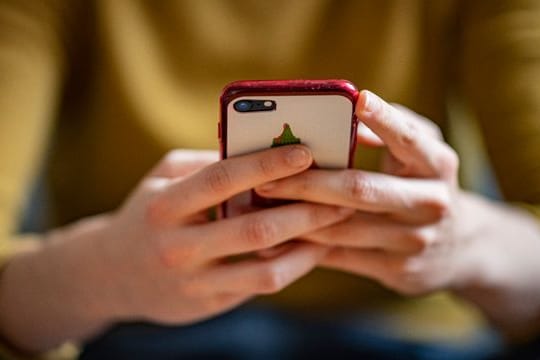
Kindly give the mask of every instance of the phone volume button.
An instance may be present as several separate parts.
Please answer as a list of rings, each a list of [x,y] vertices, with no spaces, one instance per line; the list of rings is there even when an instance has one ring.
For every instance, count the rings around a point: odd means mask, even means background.
[[[217,131],[218,139],[221,139],[222,134],[221,131],[221,122],[218,122],[217,125]]]

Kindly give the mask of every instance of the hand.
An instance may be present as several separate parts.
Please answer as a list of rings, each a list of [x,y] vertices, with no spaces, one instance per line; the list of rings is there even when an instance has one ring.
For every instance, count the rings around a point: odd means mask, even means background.
[[[310,153],[304,146],[291,146],[216,162],[214,153],[173,151],[145,178],[112,220],[101,241],[112,279],[110,288],[114,288],[116,309],[120,317],[125,319],[142,318],[163,323],[182,324],[200,320],[224,311],[239,304],[256,295],[277,292],[312,269],[326,253],[326,249],[308,243],[292,244],[271,256],[261,256],[232,262],[225,260],[229,257],[272,247],[303,234],[336,223],[351,215],[352,211],[334,206],[300,203],[255,212],[209,223],[206,218],[208,208],[214,206],[236,194],[266,182],[304,171],[313,162]]]
[[[361,128],[359,139],[363,143],[376,146],[386,145],[387,149],[382,174],[358,170],[310,170],[285,179],[281,179],[257,188],[259,195],[275,198],[300,199],[305,201],[349,207],[357,210],[356,214],[348,220],[305,235],[304,239],[332,247],[321,263],[325,266],[351,272],[376,279],[391,288],[405,294],[418,294],[449,286],[455,279],[457,253],[464,243],[458,234],[459,191],[457,187],[458,159],[455,152],[441,140],[440,132],[434,125],[407,109],[390,105],[370,92],[362,91],[356,109],[357,116],[369,129]]]
[[[276,292],[310,271],[325,255],[326,249],[314,244],[296,242],[274,247],[302,234],[339,222],[352,214],[351,210],[334,206],[310,204],[295,204],[255,212],[213,222],[207,220],[207,209],[238,193],[263,183],[304,171],[313,162],[309,150],[302,146],[289,146],[217,162],[215,153],[196,151],[172,151],[142,181],[120,209],[114,213],[87,218],[49,233],[29,250],[14,256],[3,270],[0,285],[0,334],[14,346],[25,351],[42,351],[68,340],[83,341],[98,334],[116,321],[147,320],[163,323],[182,324],[198,321],[229,309],[256,295]],[[234,261],[228,257],[246,253],[252,254]]]
[[[331,248],[320,264],[372,278],[401,293],[415,295],[441,289],[449,289],[476,304],[506,337],[514,341],[520,341],[538,333],[540,326],[540,287],[537,280],[540,275],[540,265],[537,258],[540,251],[540,227],[537,219],[521,209],[485,199],[459,189],[457,183],[458,158],[452,149],[443,142],[439,129],[426,119],[399,105],[390,105],[371,93],[362,91],[355,111],[365,126],[359,128],[358,140],[365,145],[386,147],[387,151],[383,160],[383,174],[356,170],[333,171],[312,170],[261,186],[257,190],[261,195],[276,198],[302,199],[307,201],[351,207],[358,211],[346,221],[307,234],[302,237]]]

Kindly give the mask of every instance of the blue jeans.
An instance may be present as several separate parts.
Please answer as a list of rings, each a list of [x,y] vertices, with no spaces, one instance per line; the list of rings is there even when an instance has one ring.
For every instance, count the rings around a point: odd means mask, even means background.
[[[407,342],[386,338],[381,334],[375,333],[363,325],[357,325],[348,321],[339,321],[317,320],[256,305],[246,305],[223,315],[194,325],[169,327],[142,323],[121,324],[86,345],[81,356],[81,360],[106,359],[255,359],[261,360],[274,359],[425,359],[433,360],[452,359],[485,359],[500,350],[500,344],[492,334],[482,334],[472,346],[459,347],[442,344]]]

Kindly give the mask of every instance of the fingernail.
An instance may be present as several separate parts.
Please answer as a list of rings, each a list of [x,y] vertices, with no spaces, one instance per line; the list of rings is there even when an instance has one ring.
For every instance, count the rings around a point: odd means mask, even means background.
[[[372,93],[368,91],[365,91],[364,94],[365,101],[364,103],[363,112],[368,113],[372,113],[377,111],[380,107],[380,102],[378,98]]]
[[[266,183],[257,187],[256,190],[259,191],[263,192],[267,192],[275,188],[276,186],[276,182],[270,182]]]
[[[307,150],[301,147],[295,147],[289,151],[286,156],[286,160],[288,164],[292,166],[297,167],[305,166],[309,162],[310,158],[310,156]]]

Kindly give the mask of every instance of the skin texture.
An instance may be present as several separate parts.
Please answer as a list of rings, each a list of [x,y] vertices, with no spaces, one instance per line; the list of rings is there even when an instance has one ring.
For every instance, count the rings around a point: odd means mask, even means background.
[[[331,248],[320,265],[375,279],[386,286],[405,295],[419,295],[442,289],[450,289],[478,305],[510,339],[518,340],[538,330],[540,309],[540,290],[535,279],[540,275],[540,265],[536,258],[540,248],[540,230],[537,220],[524,211],[483,199],[460,189],[457,183],[458,161],[456,153],[443,141],[439,129],[430,121],[399,105],[391,105],[368,91],[362,91],[355,112],[365,126],[360,127],[358,139],[363,144],[374,146],[385,146],[386,152],[381,173],[353,170],[332,171],[326,170],[311,170],[261,186],[257,190],[260,195],[275,198],[295,199],[354,208],[357,212],[346,221],[306,234],[302,238]]]
[[[142,319],[167,324],[186,324],[202,320],[232,308],[256,295],[277,292],[311,270],[324,257],[327,248],[308,243],[290,244],[273,253],[237,261],[226,261],[227,257],[276,246],[287,240],[343,220],[352,214],[352,209],[318,204],[294,204],[212,222],[207,221],[207,209],[237,193],[269,181],[303,171],[310,166],[312,159],[309,150],[302,146],[289,146],[217,162],[217,154],[208,152],[174,151],[162,160],[139,185],[117,212],[82,221],[48,235],[44,244],[12,260],[4,271],[0,288],[0,327],[4,335],[15,346],[26,351],[41,351],[69,339],[83,340],[103,330],[115,321]]]
[[[174,150],[146,176],[121,208],[114,213],[86,219],[48,234],[44,242],[13,258],[3,272],[0,284],[0,331],[13,345],[25,351],[41,351],[67,340],[83,340],[104,330],[115,321],[143,319],[168,324],[185,324],[199,321],[229,309],[256,295],[277,292],[319,265],[375,279],[390,288],[407,295],[418,295],[441,289],[449,289],[477,304],[510,337],[517,339],[537,331],[540,308],[540,287],[535,286],[539,275],[540,231],[536,220],[523,211],[479,198],[460,189],[457,183],[458,159],[453,150],[443,142],[439,131],[431,122],[404,108],[390,105],[370,92],[362,91],[356,111],[363,124],[359,131],[359,141],[368,145],[386,147],[387,154],[380,174],[357,170],[307,170],[312,161],[308,148],[299,145],[277,148],[216,163],[216,153]],[[263,210],[213,222],[206,221],[206,209],[253,187],[263,196],[305,200],[301,203]],[[253,257],[233,262],[228,261],[228,256],[253,252]],[[296,238],[304,241],[283,243]]]

